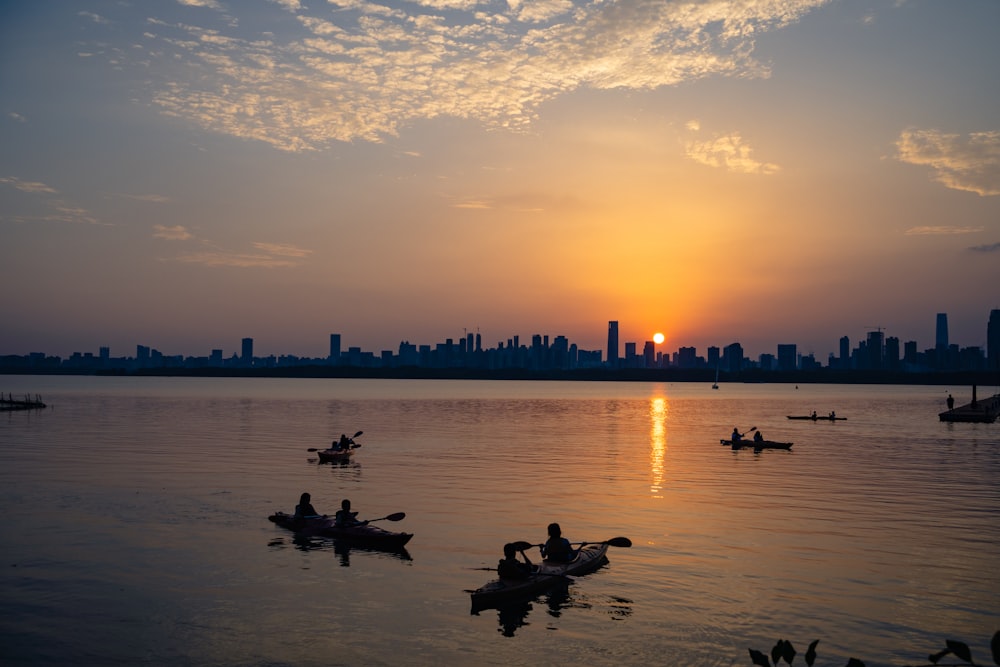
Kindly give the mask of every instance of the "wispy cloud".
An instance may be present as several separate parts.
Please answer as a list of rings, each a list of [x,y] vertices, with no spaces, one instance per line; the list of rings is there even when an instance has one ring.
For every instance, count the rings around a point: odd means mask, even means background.
[[[164,239],[163,240],[179,241],[190,240],[194,236],[188,231],[186,227],[180,225],[172,226],[166,226],[157,224],[153,226],[153,234],[154,238]]]
[[[192,7],[202,7],[217,10],[221,10],[223,5],[215,0],[177,0],[179,4]]]
[[[110,22],[105,18],[95,13],[87,11],[82,11],[78,12],[79,17],[80,16],[88,19],[94,23],[101,24],[109,24]]]
[[[568,0],[512,0],[500,4],[469,0],[424,0],[387,6],[363,0],[339,0],[333,12],[318,1],[313,8],[294,0],[274,0],[262,9],[295,14],[299,31],[274,31],[251,36],[235,32],[240,18],[205,13],[203,23],[216,19],[213,26],[150,20],[138,66],[153,74],[151,98],[166,114],[191,121],[210,131],[261,141],[285,151],[317,150],[334,141],[380,141],[413,122],[445,116],[476,120],[492,128],[527,129],[544,102],[577,89],[655,89],[714,75],[752,77],[768,77],[768,70],[752,56],[758,35],[787,25],[832,0],[718,0],[703,2]],[[772,166],[748,161],[743,146],[734,146],[735,154],[724,160],[731,168],[765,170]],[[218,2],[186,0],[184,4],[220,8]],[[188,76],[177,74],[176,64],[189,67]],[[164,71],[157,80],[157,62],[165,63]],[[726,148],[715,148],[718,161]],[[238,14],[242,5],[225,9]],[[258,15],[253,24],[269,22]]]
[[[305,257],[311,254],[313,250],[304,249],[288,244],[269,243],[259,242],[255,242],[252,246],[269,254],[287,257]]]
[[[686,156],[702,164],[714,167],[724,168],[730,171],[743,173],[769,175],[777,172],[781,169],[778,165],[759,161],[753,157],[753,149],[743,139],[740,133],[736,132],[730,134],[717,136],[707,140],[694,139],[687,142],[685,146]],[[689,130],[697,131],[701,127],[695,122],[689,122],[687,126]]]
[[[984,227],[956,226],[918,226],[906,230],[904,235],[956,235],[978,233],[984,231]]]
[[[181,263],[199,264],[210,267],[262,268],[280,268],[295,267],[297,263],[291,260],[276,258],[266,254],[252,254],[230,253],[218,251],[205,251],[183,254],[173,259]]]
[[[14,112],[10,112],[6,115],[11,119],[20,123],[27,123],[27,118],[21,114]]]
[[[972,133],[965,137],[936,130],[907,129],[902,132],[896,142],[899,160],[906,163],[930,167],[936,180],[949,188],[972,192],[984,196],[1000,195],[1000,131],[988,131]]]
[[[21,215],[8,217],[7,219],[23,223],[36,222],[99,224],[104,224],[86,209],[67,202],[58,196],[58,190],[44,183],[35,181],[26,181],[16,177],[0,177],[0,185],[6,185],[32,196],[40,212],[34,215]]]
[[[41,182],[28,181],[24,181],[16,177],[0,177],[0,184],[9,185],[23,192],[32,193],[56,194],[58,192],[55,189]]]
[[[996,243],[974,246],[969,249],[976,252],[989,253],[1000,252],[1000,242]]]

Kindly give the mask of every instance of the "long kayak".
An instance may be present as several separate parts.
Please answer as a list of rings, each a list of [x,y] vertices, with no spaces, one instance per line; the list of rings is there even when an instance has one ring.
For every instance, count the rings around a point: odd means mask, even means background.
[[[297,518],[283,512],[278,512],[269,516],[269,520],[282,527],[300,534],[342,539],[389,549],[393,548],[400,549],[414,536],[409,533],[388,531],[377,526],[370,525],[348,526],[337,526],[333,520],[327,517],[303,518]]]
[[[825,415],[818,415],[814,416],[810,415],[804,415],[798,416],[788,415],[786,419],[793,420],[800,420],[823,421],[832,421],[847,420],[847,417],[840,417]]]
[[[472,606],[473,613],[542,592],[554,584],[567,581],[567,577],[581,575],[594,571],[607,562],[606,553],[608,549],[608,543],[582,545],[573,561],[564,563],[545,561],[538,563],[534,572],[526,578],[520,579],[498,578],[471,592]]]
[[[721,439],[720,443],[724,445],[730,445],[735,450],[746,448],[751,448],[756,450],[769,449],[778,449],[787,450],[791,448],[793,443],[789,442],[781,442],[765,440],[759,441],[753,441],[752,439],[740,440],[735,442],[729,439]]]

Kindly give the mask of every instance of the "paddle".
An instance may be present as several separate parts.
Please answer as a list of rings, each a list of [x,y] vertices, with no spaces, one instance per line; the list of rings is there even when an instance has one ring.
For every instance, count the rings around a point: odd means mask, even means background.
[[[353,438],[360,437],[363,433],[362,429],[358,431],[349,439],[351,440],[350,445],[351,448],[357,448],[361,447],[361,444],[355,443],[353,442]],[[308,448],[306,452],[314,452],[319,451],[318,448]]]
[[[393,521],[393,522],[402,520],[406,516],[404,512],[400,512],[374,519],[366,520],[369,522],[384,520]]]
[[[632,541],[626,537],[615,537],[604,541],[592,542],[572,542],[571,544],[576,545],[599,544],[607,544],[610,546],[627,548],[632,546]],[[523,541],[513,543],[516,550],[523,551],[529,548],[545,546],[542,544],[533,544]]]

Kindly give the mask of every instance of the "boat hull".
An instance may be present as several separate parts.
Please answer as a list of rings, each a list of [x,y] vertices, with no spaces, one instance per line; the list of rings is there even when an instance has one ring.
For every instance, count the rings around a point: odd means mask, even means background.
[[[539,562],[537,571],[525,579],[494,579],[471,593],[473,613],[498,606],[515,600],[519,600],[536,595],[560,583],[566,583],[567,577],[582,575],[596,570],[607,562],[608,543],[582,546],[573,562],[565,563],[556,563],[545,561]]]
[[[329,450],[319,450],[316,452],[320,463],[341,463],[350,461],[353,454],[353,449],[337,450],[327,449]]]
[[[282,512],[278,512],[269,516],[269,520],[279,526],[300,534],[348,540],[354,542],[388,549],[393,548],[400,549],[409,542],[413,535],[409,533],[388,531],[376,526],[370,525],[345,527],[336,525],[333,520],[326,517],[307,518],[303,519]]]
[[[742,440],[734,442],[728,439],[721,439],[720,443],[724,445],[730,445],[735,450],[746,448],[758,450],[771,449],[788,450],[792,447],[793,443],[789,442],[781,442],[765,440],[756,442],[752,440]]]

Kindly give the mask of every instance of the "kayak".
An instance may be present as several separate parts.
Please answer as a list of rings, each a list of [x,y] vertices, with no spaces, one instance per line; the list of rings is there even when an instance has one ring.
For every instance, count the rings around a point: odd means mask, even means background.
[[[719,442],[724,445],[730,445],[735,450],[743,448],[752,448],[756,450],[769,449],[778,449],[787,450],[791,448],[793,443],[789,442],[781,442],[765,440],[759,441],[753,441],[752,439],[742,440],[735,442],[729,439],[723,439]]]
[[[606,553],[608,549],[608,543],[582,545],[573,561],[563,563],[546,561],[537,564],[534,572],[524,579],[510,579],[500,578],[490,581],[471,593],[473,613],[512,601],[535,595],[547,589],[555,584],[568,582],[567,577],[585,574],[596,570],[607,562]]]
[[[327,517],[296,518],[283,512],[278,512],[269,516],[269,520],[282,527],[300,534],[333,538],[353,541],[359,544],[366,544],[387,549],[400,549],[414,536],[410,533],[389,531],[373,525],[345,526],[337,526],[333,520]]]
[[[320,463],[336,462],[341,463],[348,462],[353,454],[353,448],[349,449],[334,449],[329,449],[316,451]]]
[[[832,421],[847,420],[847,417],[835,417],[819,415],[815,416],[808,415],[796,416],[789,415],[786,419],[793,420],[808,420],[817,421],[821,420]]]

